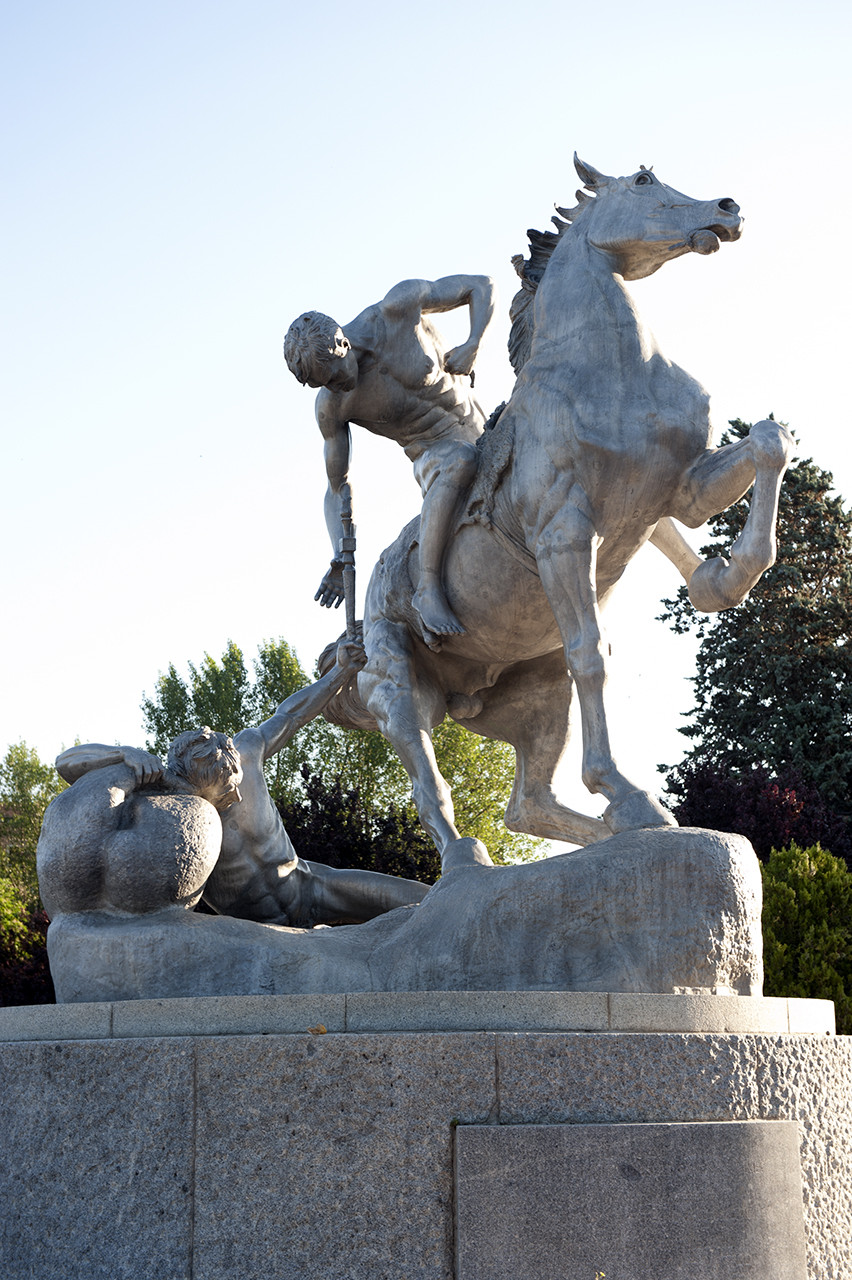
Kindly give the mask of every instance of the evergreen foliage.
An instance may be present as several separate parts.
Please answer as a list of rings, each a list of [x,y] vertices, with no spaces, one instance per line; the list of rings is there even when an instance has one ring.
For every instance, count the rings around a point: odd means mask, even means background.
[[[805,458],[789,468],[781,488],[778,524],[778,559],[742,605],[710,617],[696,613],[683,586],[674,600],[666,600],[663,617],[677,633],[695,630],[700,638],[690,723],[680,730],[693,742],[682,765],[671,772],[666,788],[683,799],[697,770],[706,766],[735,781],[748,780],[754,770],[764,770],[781,792],[818,793],[824,806],[845,822],[852,811],[852,514],[832,492],[832,475]],[[744,525],[748,510],[747,497],[709,523],[714,540],[700,550],[704,557],[726,555]],[[748,425],[736,419],[723,443],[748,434]]]
[[[48,1003],[55,999],[46,953],[47,918],[39,899],[36,866],[36,849],[43,816],[48,804],[66,785],[51,766],[41,761],[36,751],[22,742],[10,746],[0,765],[0,1005]]]
[[[774,850],[762,868],[764,887],[763,929],[764,935],[765,995],[834,1000],[838,1033],[852,1034],[852,875],[844,862],[818,846],[804,849],[794,844],[782,850]]]
[[[682,764],[668,779],[668,793],[677,800],[670,806],[680,825],[716,829],[741,834],[749,840],[761,860],[768,858],[772,849],[797,843],[805,847],[818,843],[852,863],[852,838],[849,825],[827,804],[818,790],[793,772],[776,779],[761,767],[734,775],[715,766],[694,761]]]
[[[19,905],[8,902],[6,885],[10,882],[0,880],[0,1006],[55,1003],[55,992],[49,970],[46,945],[48,919],[42,907],[28,910],[19,896]],[[7,915],[7,906],[13,909]]]

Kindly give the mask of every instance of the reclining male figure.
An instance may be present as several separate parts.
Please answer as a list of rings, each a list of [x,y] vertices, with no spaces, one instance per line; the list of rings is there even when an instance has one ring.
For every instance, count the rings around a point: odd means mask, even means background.
[[[336,666],[317,682],[295,693],[279,705],[272,717],[255,728],[242,729],[233,740],[206,727],[180,734],[170,746],[167,769],[155,755],[135,748],[97,744],[71,747],[57,758],[56,768],[71,784],[91,770],[119,764],[128,765],[126,793],[134,787],[189,792],[209,800],[219,812],[223,831],[220,856],[204,890],[204,900],[219,913],[266,923],[304,928],[323,923],[361,923],[394,908],[420,902],[430,888],[427,884],[364,870],[335,868],[298,858],[265,782],[262,764],[284,746],[300,728],[317,715],[365,663],[362,646],[354,642],[339,646]]]

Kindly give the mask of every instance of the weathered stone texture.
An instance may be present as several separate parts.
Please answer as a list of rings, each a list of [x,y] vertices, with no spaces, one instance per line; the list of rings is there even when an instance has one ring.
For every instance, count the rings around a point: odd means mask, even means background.
[[[852,1272],[852,1037],[827,1038],[802,1035],[760,1039],[758,1077],[762,1114],[767,1117],[799,1121],[810,1274],[823,1280],[848,1280]]]
[[[495,1106],[493,1037],[485,1035],[421,1035],[279,1037],[203,1040],[198,1043],[199,1140],[196,1173],[198,1202],[205,1207],[194,1229],[199,1280],[230,1280],[234,1276],[268,1276],[273,1258],[275,1280],[397,1280],[408,1275],[426,1280],[452,1280],[452,1119],[485,1122]]]
[[[460,1126],[456,1132],[457,1280],[578,1280],[602,1273],[624,1280],[740,1280],[806,1280],[798,1126],[790,1122],[752,1121],[690,1124]]]
[[[583,1035],[532,1033],[523,1035],[501,1034],[496,1037],[500,1088],[499,1123],[596,1123],[741,1119],[759,1118],[755,1037],[661,1034],[589,1034]]]
[[[830,1036],[584,1032],[406,1032],[309,1035],[302,1034],[220,1035],[3,1044],[0,1108],[2,1217],[0,1276],[6,1280],[234,1280],[451,1280],[453,1263],[453,1123],[513,1126],[780,1119],[799,1121],[810,1280],[849,1280],[852,1268],[852,1041]]]
[[[193,1203],[193,1048],[188,1041],[68,1042],[3,1045],[0,1132],[3,1136],[3,1157],[0,1161],[0,1275],[10,1280],[190,1280]]]
[[[452,869],[419,903],[343,929],[290,929],[224,916],[204,916],[176,907],[135,915],[86,910],[54,917],[48,932],[48,952],[58,1000],[63,1003],[251,995],[469,990],[652,993],[698,991],[760,996],[762,988],[761,882],[758,861],[743,837],[695,829],[667,828],[615,835],[582,850],[523,865],[499,867],[476,865]]]

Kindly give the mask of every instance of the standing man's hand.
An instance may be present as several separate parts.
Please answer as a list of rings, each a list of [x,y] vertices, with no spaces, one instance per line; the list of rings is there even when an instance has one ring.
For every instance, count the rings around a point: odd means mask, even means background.
[[[465,376],[471,374],[478,351],[478,344],[468,341],[468,342],[452,349],[444,355],[444,370],[453,375]]]
[[[331,562],[329,569],[326,573],[315,596],[315,600],[319,601],[323,606],[328,608],[340,606],[344,599],[343,563],[336,559]]]

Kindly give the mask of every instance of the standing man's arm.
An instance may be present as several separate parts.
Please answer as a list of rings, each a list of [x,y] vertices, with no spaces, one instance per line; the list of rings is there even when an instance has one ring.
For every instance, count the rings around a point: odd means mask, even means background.
[[[471,374],[483,335],[494,313],[495,289],[493,280],[486,276],[451,275],[435,281],[411,280],[402,282],[390,290],[381,304],[384,313],[391,316],[417,307],[421,313],[444,312],[468,305],[470,314],[470,336],[465,343],[447,352],[444,358],[444,368],[449,373],[457,375]]]
[[[344,534],[342,513],[347,503],[351,503],[348,476],[351,453],[351,440],[349,424],[340,408],[340,394],[322,388],[317,395],[315,413],[324,441],[324,454],[328,485],[324,506],[326,523],[333,550],[332,561],[315,597],[325,607],[339,607],[344,598],[342,564],[339,558],[340,541]]]
[[[282,749],[300,728],[320,714],[331,699],[366,664],[366,657],[363,647],[358,642],[345,642],[338,647],[336,665],[317,682],[298,691],[281,703],[271,717],[256,728],[242,731],[235,739],[235,745],[241,750],[241,741],[245,735],[260,736],[264,761]]]

